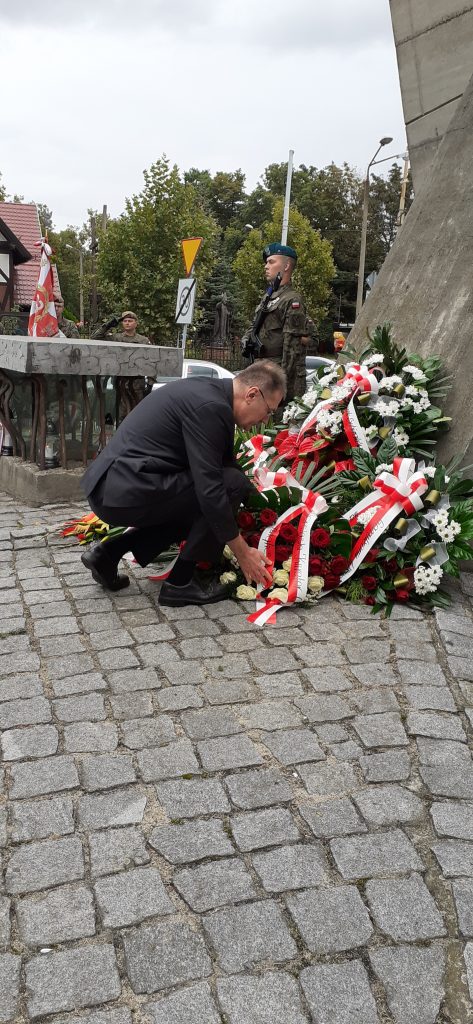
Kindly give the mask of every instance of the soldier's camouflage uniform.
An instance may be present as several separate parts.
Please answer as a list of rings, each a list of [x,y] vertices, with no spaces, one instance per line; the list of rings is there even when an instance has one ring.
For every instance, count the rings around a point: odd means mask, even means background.
[[[152,345],[150,339],[146,336],[136,333],[132,336],[127,335],[123,332],[117,332],[111,333],[107,331],[107,324],[103,324],[92,333],[91,338],[94,340],[107,340],[129,344],[143,344]],[[146,382],[144,377],[134,377],[132,380],[132,389],[136,397],[139,401],[145,396],[146,388]],[[121,418],[124,418],[124,408],[120,407]]]
[[[281,286],[269,301],[264,319],[258,333],[262,346],[258,357],[271,359],[285,370],[287,378],[287,393],[286,402],[291,400],[297,394],[302,394],[305,390],[305,361],[306,345],[301,341],[305,332],[306,316],[303,300],[299,292],[295,290],[291,283]]]
[[[79,339],[79,332],[76,324],[72,321],[63,317],[58,323],[58,329],[66,338]]]

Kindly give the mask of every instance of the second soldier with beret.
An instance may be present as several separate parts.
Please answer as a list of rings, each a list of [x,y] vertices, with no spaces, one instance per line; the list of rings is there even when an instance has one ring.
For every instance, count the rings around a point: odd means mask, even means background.
[[[292,284],[292,275],[297,259],[297,252],[292,248],[277,241],[266,246],[262,253],[265,264],[265,276],[270,286],[280,274],[280,284],[266,303],[264,317],[258,331],[258,336],[261,346],[256,358],[271,359],[284,369],[287,377],[287,396],[286,401],[290,401],[296,393],[296,379],[298,385],[303,378],[305,387],[305,350],[307,339],[302,340],[305,334],[306,314],[302,297]]]

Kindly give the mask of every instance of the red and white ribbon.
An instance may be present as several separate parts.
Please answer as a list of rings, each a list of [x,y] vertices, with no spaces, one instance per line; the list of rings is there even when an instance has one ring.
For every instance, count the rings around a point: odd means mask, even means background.
[[[346,582],[363,562],[371,549],[377,541],[388,529],[392,521],[403,513],[410,516],[422,509],[423,505],[422,497],[429,485],[422,471],[416,471],[415,460],[407,458],[396,458],[393,462],[392,472],[383,472],[374,482],[374,491],[367,495],[344,515],[351,527],[355,526],[361,513],[373,509],[374,513],[355,544],[351,553],[349,569],[341,576],[341,583]]]
[[[361,393],[370,393],[374,396],[378,394],[379,386],[379,379],[363,364],[347,364],[345,376],[339,380],[335,386],[335,390],[348,384],[350,388],[349,399],[347,406],[343,413],[343,425],[345,433],[352,447],[360,447],[368,452],[371,450],[366,439],[365,432],[359,422],[354,403],[355,396]],[[336,405],[342,399],[337,399],[336,395],[318,403],[305,419],[299,431],[298,440],[302,438],[306,432],[316,427],[320,412],[324,409],[329,409]]]
[[[276,614],[280,609],[304,600],[307,594],[310,534],[314,522],[327,508],[327,503],[321,494],[305,489],[287,470],[271,472],[262,468],[257,475],[259,489],[263,491],[281,486],[300,490],[300,502],[283,513],[274,524],[263,531],[258,547],[270,560],[274,566],[276,544],[283,526],[298,518],[297,536],[293,549],[289,574],[288,591],[288,599],[285,604],[278,599],[261,597],[262,585],[258,586],[256,611],[248,616],[248,621],[261,626],[276,622]]]

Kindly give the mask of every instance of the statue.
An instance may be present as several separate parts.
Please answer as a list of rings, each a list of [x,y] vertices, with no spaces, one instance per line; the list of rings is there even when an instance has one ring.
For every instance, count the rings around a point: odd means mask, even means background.
[[[227,344],[229,336],[230,314],[230,310],[228,305],[227,294],[224,292],[216,306],[213,330],[212,339],[213,344],[223,346]]]

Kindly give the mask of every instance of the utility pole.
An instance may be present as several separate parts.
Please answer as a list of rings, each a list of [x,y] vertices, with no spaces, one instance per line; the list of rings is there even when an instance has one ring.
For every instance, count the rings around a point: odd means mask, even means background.
[[[96,325],[98,320],[97,294],[96,271],[96,256],[97,248],[96,225],[96,220],[95,215],[91,214],[90,219],[91,245],[91,289],[90,316],[91,324]]]
[[[293,161],[294,151],[290,149],[289,154],[286,184],[286,189],[284,206],[282,228],[281,243],[285,245],[287,244],[290,202],[291,189],[293,166]]]
[[[107,228],[107,204],[103,205],[102,218],[102,222],[101,229],[102,227],[102,231],[104,234]]]

